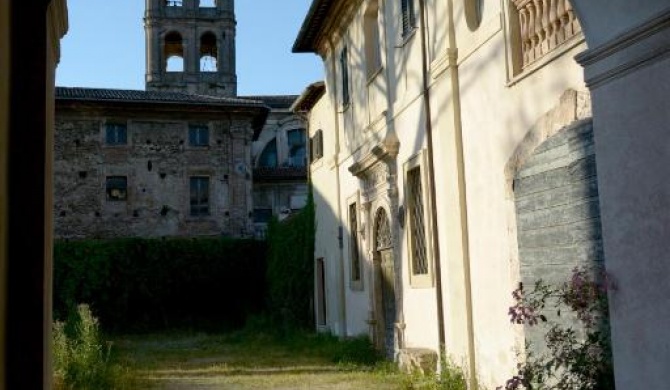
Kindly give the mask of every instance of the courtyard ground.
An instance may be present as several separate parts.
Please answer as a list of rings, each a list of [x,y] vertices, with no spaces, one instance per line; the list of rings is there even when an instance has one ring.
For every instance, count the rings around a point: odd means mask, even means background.
[[[305,334],[282,338],[259,333],[255,334],[243,333],[223,334],[179,333],[120,337],[114,340],[115,359],[128,369],[136,382],[132,387],[138,389],[166,389],[170,390],[203,389],[340,389],[344,390],[363,389],[399,389],[416,388],[410,377],[398,373],[390,363],[378,361],[363,339],[341,343],[331,336]]]

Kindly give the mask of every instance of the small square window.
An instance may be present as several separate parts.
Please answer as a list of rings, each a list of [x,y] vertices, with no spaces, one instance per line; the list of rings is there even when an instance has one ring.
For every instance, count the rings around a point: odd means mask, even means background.
[[[189,128],[189,146],[195,146],[200,147],[209,146],[209,129],[207,126],[197,125],[190,125]]]
[[[209,177],[201,176],[195,176],[190,178],[190,214],[193,216],[205,216],[209,215]]]
[[[127,145],[127,128],[126,124],[116,123],[106,123],[106,134],[105,141],[107,145]]]
[[[127,176],[108,176],[106,179],[106,199],[109,201],[126,201],[127,197]]]

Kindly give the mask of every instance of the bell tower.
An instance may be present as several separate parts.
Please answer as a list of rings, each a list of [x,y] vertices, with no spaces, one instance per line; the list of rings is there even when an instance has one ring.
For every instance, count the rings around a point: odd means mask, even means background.
[[[234,0],[146,0],[145,20],[146,50],[146,91],[169,91],[229,97],[237,96],[237,84],[235,58],[235,43],[236,25],[234,9]]]

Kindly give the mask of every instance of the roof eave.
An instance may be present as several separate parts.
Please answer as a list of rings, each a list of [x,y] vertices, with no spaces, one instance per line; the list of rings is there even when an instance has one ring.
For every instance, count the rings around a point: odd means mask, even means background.
[[[294,53],[317,53],[317,40],[319,35],[321,35],[328,12],[332,7],[335,0],[313,0],[312,4],[298,34],[293,46],[292,51]]]

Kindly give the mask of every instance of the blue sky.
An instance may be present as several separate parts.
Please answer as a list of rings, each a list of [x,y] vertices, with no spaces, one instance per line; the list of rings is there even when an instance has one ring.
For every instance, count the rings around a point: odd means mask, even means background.
[[[70,86],[133,89],[144,89],[145,60],[144,55],[145,39],[143,25],[144,0],[68,0],[70,30],[62,42],[61,60],[57,72],[57,85]],[[292,54],[291,48],[312,0],[236,0],[237,29],[237,59],[238,93],[242,95],[269,94],[299,94],[310,83],[322,79],[322,65],[318,56],[311,54]]]

